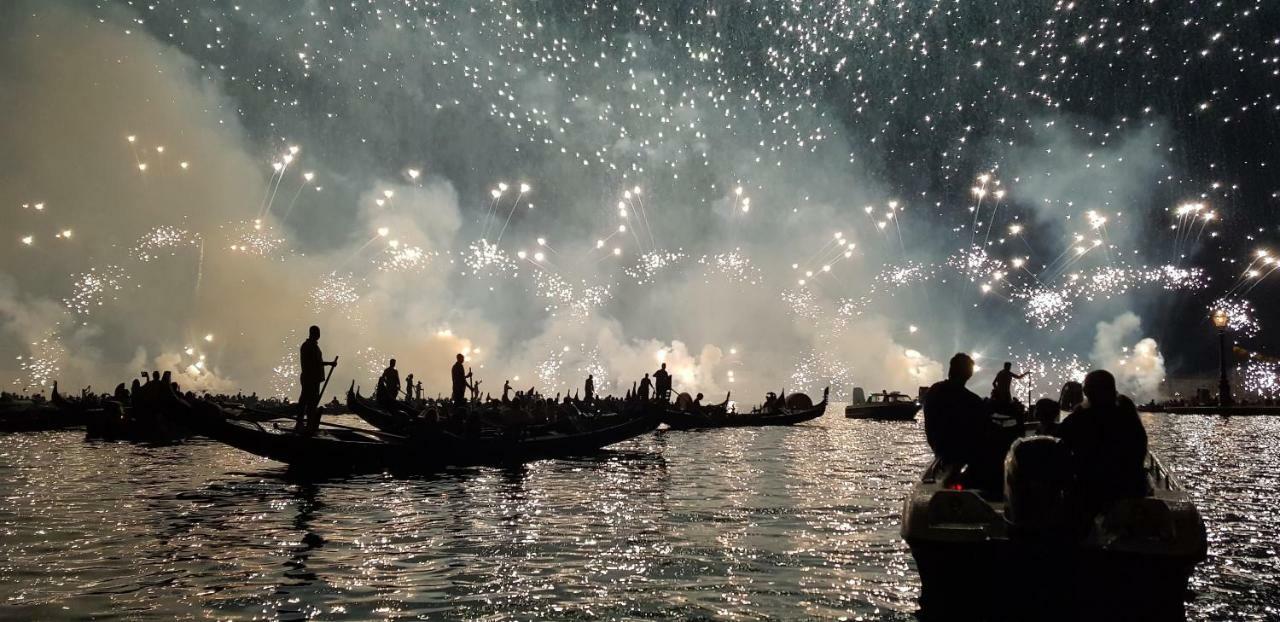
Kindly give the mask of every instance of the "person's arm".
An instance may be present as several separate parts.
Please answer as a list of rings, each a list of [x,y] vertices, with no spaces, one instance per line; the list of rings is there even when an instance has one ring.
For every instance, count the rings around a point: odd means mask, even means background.
[[[1014,374],[1015,379],[1021,379],[1027,376],[1032,372],[1028,371],[1021,374]]]

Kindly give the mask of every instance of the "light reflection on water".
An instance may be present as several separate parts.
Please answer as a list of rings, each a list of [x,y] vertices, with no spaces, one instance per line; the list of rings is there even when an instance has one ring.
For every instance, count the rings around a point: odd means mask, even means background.
[[[204,440],[167,448],[82,443],[77,432],[0,436],[0,595],[0,618],[98,617],[103,618],[468,618],[711,617],[725,619],[838,618],[911,619],[919,586],[909,553],[897,534],[901,500],[928,457],[920,424],[845,420],[838,404],[822,420],[800,427],[656,433],[625,443],[598,457],[534,463],[523,467],[470,469],[411,479],[365,476],[306,482],[285,476],[281,466]],[[1280,571],[1277,567],[1280,419],[1147,416],[1153,446],[1193,493],[1210,526],[1211,558],[1195,576],[1192,619],[1275,619],[1280,601]]]

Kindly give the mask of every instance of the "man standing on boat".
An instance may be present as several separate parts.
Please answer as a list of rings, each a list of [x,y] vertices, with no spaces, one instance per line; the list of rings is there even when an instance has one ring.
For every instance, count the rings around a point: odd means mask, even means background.
[[[666,369],[666,363],[662,363],[660,369],[656,371],[653,375],[655,382],[655,389],[657,398],[664,401],[669,401],[672,388],[671,383],[671,375]]]
[[[593,375],[589,374],[584,386],[584,403],[592,403],[594,396],[594,384]]]
[[[380,404],[387,405],[395,402],[399,394],[401,383],[396,365],[396,359],[390,359],[389,366],[385,368],[379,381],[377,400]]]
[[[1016,374],[1011,371],[1011,362],[1005,362],[1002,369],[998,372],[992,384],[993,388],[991,396],[992,401],[999,405],[1012,403],[1011,384],[1014,379],[1022,379],[1030,372],[1025,372],[1022,374]]]
[[[463,406],[466,402],[466,394],[469,387],[467,380],[471,377],[470,373],[466,372],[463,365],[465,358],[463,354],[460,353],[456,355],[456,361],[451,370],[452,382],[452,400],[455,406]]]
[[[646,373],[640,382],[638,392],[640,400],[648,402],[652,385],[652,382],[648,373]]]
[[[312,434],[318,429],[321,415],[319,406],[321,398],[322,385],[325,380],[325,367],[336,367],[336,361],[325,361],[318,344],[321,329],[314,325],[309,328],[309,338],[300,346],[301,387],[295,431],[308,435]]]

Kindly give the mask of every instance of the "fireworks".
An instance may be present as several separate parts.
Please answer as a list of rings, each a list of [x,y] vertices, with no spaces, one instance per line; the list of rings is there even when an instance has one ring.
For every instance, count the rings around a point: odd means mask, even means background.
[[[131,255],[140,262],[149,262],[164,257],[171,257],[176,255],[179,250],[198,248],[202,241],[200,236],[187,230],[172,226],[165,225],[156,227],[140,237],[131,250]]]
[[[729,282],[756,285],[760,283],[763,278],[762,271],[756,267],[749,257],[742,253],[739,248],[733,251],[709,255],[705,255],[699,259],[699,263],[705,266],[705,278],[709,281],[715,277],[726,278]]]
[[[82,318],[88,317],[95,310],[108,302],[116,300],[117,293],[121,291],[129,277],[121,267],[113,265],[108,265],[101,268],[91,268],[89,271],[72,276],[72,294],[62,300],[66,308]]]
[[[1231,297],[1222,297],[1207,305],[1207,314],[1211,314],[1219,310],[1225,312],[1228,318],[1227,329],[1240,338],[1252,338],[1257,336],[1260,331],[1260,326],[1256,318],[1256,313],[1251,303],[1246,299]]]

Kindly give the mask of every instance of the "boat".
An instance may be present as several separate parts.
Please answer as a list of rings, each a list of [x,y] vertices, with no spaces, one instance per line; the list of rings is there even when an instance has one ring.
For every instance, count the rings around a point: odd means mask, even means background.
[[[1048,619],[1183,619],[1188,580],[1196,565],[1207,557],[1206,526],[1191,499],[1154,455],[1148,454],[1144,464],[1151,493],[1146,497],[1121,500],[1079,530],[1088,535],[1074,537],[1035,530],[1033,502],[995,500],[985,491],[966,489],[956,469],[935,460],[924,471],[903,505],[901,532],[913,555],[922,582],[921,618]],[[1043,443],[1057,443],[1050,437],[1027,437]],[[1040,493],[1032,491],[1020,499],[1036,499]],[[1041,511],[1040,516],[1054,516],[1055,512]]]
[[[687,404],[692,401],[683,399],[689,396],[682,393],[675,406],[666,408],[661,419],[670,429],[679,430],[739,427],[788,426],[806,422],[824,415],[828,404],[829,389],[824,389],[822,402],[814,405],[807,395],[796,393],[786,397],[783,407],[761,407],[745,413],[731,412],[726,405],[704,407],[700,412],[693,411]],[[682,401],[686,403],[684,408],[679,407]]]
[[[862,394],[860,389],[854,389],[855,401],[845,406],[845,414],[846,418],[903,421],[914,420],[917,413],[920,409],[920,403],[909,396],[896,391],[892,392],[873,393],[864,401],[856,400]]]
[[[353,381],[347,393],[347,407],[350,412],[378,430],[389,433],[405,435],[409,434],[422,423],[416,415],[411,415],[406,411],[392,412],[387,410],[373,401],[361,396]]]
[[[588,454],[607,446],[633,438],[658,428],[657,415],[592,417],[590,425],[575,433],[551,431],[534,434],[512,433],[471,436],[436,427],[419,427],[406,436],[374,430],[363,430],[325,422],[320,432],[310,436],[295,434],[290,427],[233,419],[225,408],[213,403],[197,399],[189,405],[193,421],[202,434],[247,452],[281,462],[298,469],[333,471],[377,470],[419,472],[454,466],[521,463],[539,459]]]

